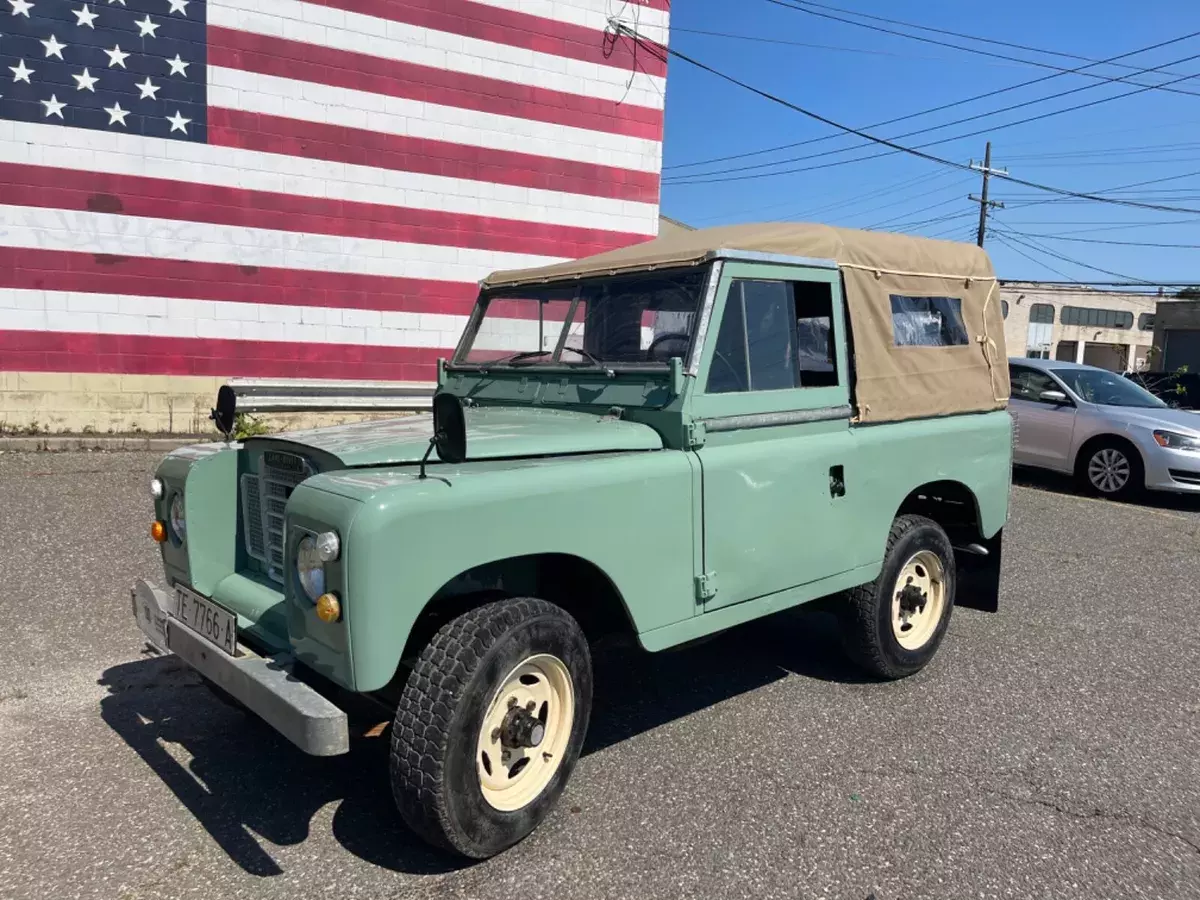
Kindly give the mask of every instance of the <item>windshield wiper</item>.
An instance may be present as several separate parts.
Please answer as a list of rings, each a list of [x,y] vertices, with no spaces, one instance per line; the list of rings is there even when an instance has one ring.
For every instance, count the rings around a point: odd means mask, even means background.
[[[554,351],[548,350],[539,350],[537,351],[525,351],[509,355],[490,362],[486,366],[505,365],[516,366],[522,363],[530,364],[539,359],[553,355]],[[604,365],[600,359],[588,351],[578,348],[564,346],[562,350],[568,350],[581,356],[589,362],[597,366]]]

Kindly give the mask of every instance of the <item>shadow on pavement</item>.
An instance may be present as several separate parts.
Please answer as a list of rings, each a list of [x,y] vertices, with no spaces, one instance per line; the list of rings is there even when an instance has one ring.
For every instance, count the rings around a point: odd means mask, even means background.
[[[299,845],[309,837],[311,819],[326,803],[339,802],[332,823],[332,835],[345,849],[364,860],[387,869],[417,874],[445,873],[470,864],[429,847],[409,832],[395,811],[387,778],[389,736],[354,740],[347,756],[322,759],[306,756],[263,723],[218,701],[189,668],[175,657],[154,657],[110,667],[99,680],[110,692],[101,702],[102,719],[133,749],[225,851],[247,873],[267,877],[283,873],[279,864],[257,841],[256,834],[277,845]],[[595,655],[596,691],[585,755],[794,674],[822,680],[855,683],[867,680],[842,656],[832,618],[816,609],[781,613],[681,649],[651,655],[633,647],[602,650]],[[192,760],[185,766],[169,750],[177,747]]]
[[[1080,489],[1072,477],[1043,469],[1018,467],[1013,468],[1013,482],[1018,485],[1034,489],[1069,495],[1088,497],[1092,495]],[[1127,505],[1200,514],[1200,495],[1185,494],[1157,491],[1147,491],[1132,501],[1108,501],[1115,503],[1123,503]]]

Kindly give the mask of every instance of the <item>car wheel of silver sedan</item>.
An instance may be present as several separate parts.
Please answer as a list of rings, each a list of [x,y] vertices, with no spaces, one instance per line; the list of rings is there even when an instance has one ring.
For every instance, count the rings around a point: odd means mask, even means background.
[[[1116,441],[1093,445],[1081,454],[1077,471],[1080,480],[1090,490],[1103,496],[1115,498],[1126,498],[1134,495],[1145,484],[1141,461],[1136,452]]]

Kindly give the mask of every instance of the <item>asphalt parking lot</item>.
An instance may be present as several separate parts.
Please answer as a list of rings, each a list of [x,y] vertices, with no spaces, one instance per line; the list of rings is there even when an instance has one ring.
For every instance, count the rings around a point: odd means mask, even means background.
[[[622,650],[598,657],[596,709],[585,755],[553,818],[528,841],[493,861],[465,867],[411,839],[391,810],[384,740],[362,740],[348,758],[308,759],[265,727],[226,707],[170,658],[148,658],[129,614],[128,587],[136,577],[159,578],[157,551],[145,534],[149,513],[146,485],[159,454],[6,453],[0,464],[0,898],[262,897],[673,898],[803,897],[892,900],[947,898],[1200,898],[1200,502],[1163,500],[1137,507],[1083,499],[1055,480],[1029,477],[1014,490],[999,615],[958,610],[938,659],[920,676],[892,685],[864,682],[841,658],[829,620],[819,613],[790,614],[735,630],[698,647],[651,656]]]

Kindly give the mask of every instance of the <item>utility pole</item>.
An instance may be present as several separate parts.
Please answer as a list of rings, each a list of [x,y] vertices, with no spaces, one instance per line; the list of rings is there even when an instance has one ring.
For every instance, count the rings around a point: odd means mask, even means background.
[[[972,160],[970,164],[971,169],[982,172],[982,181],[981,196],[968,195],[969,200],[980,204],[980,214],[977,238],[978,247],[983,247],[986,233],[986,221],[989,208],[1004,208],[1004,204],[996,201],[989,201],[989,182],[991,174],[1008,174],[1007,169],[991,169],[991,141],[986,143],[985,157],[982,166],[976,165]]]

